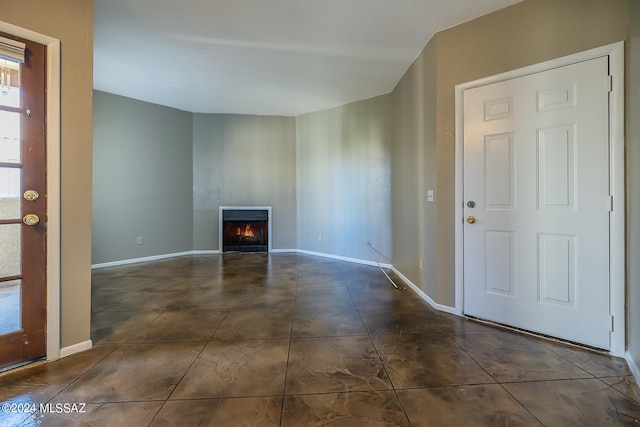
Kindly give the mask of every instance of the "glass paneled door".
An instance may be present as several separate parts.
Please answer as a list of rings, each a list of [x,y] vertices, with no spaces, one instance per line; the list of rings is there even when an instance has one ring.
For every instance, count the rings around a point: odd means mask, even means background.
[[[0,33],[0,370],[45,356],[46,349],[46,195],[45,166],[46,162],[45,143],[45,46]]]

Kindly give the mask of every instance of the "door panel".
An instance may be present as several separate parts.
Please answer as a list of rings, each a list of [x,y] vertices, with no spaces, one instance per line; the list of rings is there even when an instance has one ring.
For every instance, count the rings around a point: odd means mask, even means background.
[[[609,286],[609,177],[607,57],[592,60],[464,91],[464,181],[465,217],[474,216],[476,221],[466,222],[464,229],[464,310],[466,314],[606,349],[610,347]]]
[[[25,45],[25,62],[0,58],[1,85],[0,90],[0,250],[2,254],[0,261],[0,369],[45,356],[46,350],[46,195],[45,166],[46,162],[45,141],[45,46],[22,40]],[[37,217],[38,221],[25,221]],[[34,189],[36,193],[25,193]],[[12,37],[2,34],[5,39]]]

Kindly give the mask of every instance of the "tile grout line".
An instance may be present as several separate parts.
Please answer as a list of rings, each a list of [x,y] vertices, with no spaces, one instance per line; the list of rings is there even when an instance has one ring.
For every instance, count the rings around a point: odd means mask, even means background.
[[[165,399],[149,422],[148,426],[151,426],[155,420],[157,416],[162,410],[170,399],[191,368],[195,363],[204,351],[208,344],[219,328],[222,323],[226,318],[229,314],[228,311],[222,320],[214,330],[205,343],[202,348],[198,353],[193,360],[185,370],[183,374]],[[168,312],[169,308],[166,309],[164,313]],[[176,304],[177,302],[169,306],[171,307]],[[138,333],[141,331],[139,331],[130,338],[130,339]],[[154,320],[159,317],[161,316],[157,316]]]
[[[287,354],[287,358],[285,366],[285,372],[282,393],[279,426],[282,427],[284,413],[288,372],[291,353],[291,349],[293,336],[293,331],[295,315],[297,294],[298,290],[298,285],[300,273],[300,259],[298,255],[296,255],[297,264],[296,273],[295,289],[293,303],[293,307],[291,315],[291,325],[290,329],[289,342]]]
[[[411,425],[411,422],[403,403],[393,382],[388,372],[387,368],[379,351],[375,345],[373,340],[369,329],[364,321],[360,312],[360,308],[354,299],[351,292],[351,288],[347,286],[347,290],[348,292],[360,319],[367,332],[367,336],[371,344],[375,351],[387,378],[391,386],[397,401],[400,405],[407,421],[409,426]]]
[[[490,372],[479,362],[476,359],[473,355],[460,345],[460,343],[452,337],[450,337],[455,344],[466,354],[490,377],[495,381],[495,384],[499,385],[502,390],[503,390],[516,402],[528,413],[537,421],[543,426],[544,425],[529,409],[506,389],[502,382],[498,381],[492,373]]]

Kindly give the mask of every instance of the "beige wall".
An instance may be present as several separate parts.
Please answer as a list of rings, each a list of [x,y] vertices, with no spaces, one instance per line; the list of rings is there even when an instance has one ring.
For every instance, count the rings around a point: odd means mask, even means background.
[[[628,342],[629,352],[637,367],[640,367],[640,262],[640,223],[637,219],[640,215],[640,120],[637,120],[640,116],[640,2],[633,0],[629,2],[629,35],[627,45],[627,103],[626,107],[627,127],[626,143],[627,203],[627,274],[628,292],[627,296],[628,316]]]
[[[432,298],[437,295],[436,279],[437,267],[435,263],[437,258],[436,243],[437,227],[436,208],[440,195],[436,191],[436,143],[435,74],[436,70],[435,53],[435,43],[430,42],[416,59],[392,93],[392,134],[391,157],[393,266]],[[434,190],[434,202],[427,202],[427,190]]]
[[[435,266],[435,284],[419,283],[437,303],[453,306],[455,302],[454,276],[455,144],[455,105],[454,92],[456,84],[462,83],[626,39],[627,0],[526,0],[520,3],[436,34],[424,52],[421,78],[408,72],[394,91],[394,96],[414,96],[429,87],[427,105],[435,99],[436,107],[435,111],[427,111],[423,119],[426,126],[430,126],[435,119],[436,133],[435,142],[430,136],[433,129],[426,131],[427,138],[407,133],[405,137],[394,141],[394,147],[405,147],[412,144],[416,145],[415,155],[427,161],[426,153],[435,149],[436,163],[435,177],[436,181],[435,226],[436,242],[435,258],[424,263]],[[428,188],[424,186],[394,196],[394,219],[408,206],[415,205],[415,196],[422,197]],[[411,255],[398,253],[393,263],[408,269],[409,278],[417,276]],[[408,223],[394,220],[394,249],[398,244],[396,239],[409,234],[416,221]],[[411,102],[401,99],[396,102],[405,106],[396,115],[414,114],[409,110]],[[433,66],[436,70],[435,83],[430,71]],[[406,172],[394,170],[393,177]],[[395,133],[410,132],[405,128]],[[429,54],[430,49],[435,49],[435,54]],[[433,256],[428,251],[424,256]]]
[[[91,222],[92,114],[93,19],[93,1],[61,0],[52,1],[26,0],[0,0],[0,20],[5,22],[61,40],[62,63],[61,78],[61,164],[62,168],[61,211],[61,347],[70,346],[90,339]]]

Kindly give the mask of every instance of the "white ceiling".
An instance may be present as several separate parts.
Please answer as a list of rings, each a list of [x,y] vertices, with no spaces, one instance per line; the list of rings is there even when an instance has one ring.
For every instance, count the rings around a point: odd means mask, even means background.
[[[432,36],[438,31],[521,1],[516,0],[104,0],[95,0],[94,89],[192,112],[213,113],[231,113],[292,116],[336,106],[390,92]]]

